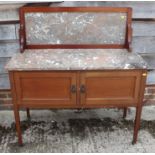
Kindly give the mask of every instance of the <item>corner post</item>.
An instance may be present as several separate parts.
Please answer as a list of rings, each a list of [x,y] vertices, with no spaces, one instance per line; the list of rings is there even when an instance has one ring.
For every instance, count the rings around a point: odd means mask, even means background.
[[[146,84],[145,85],[146,81],[147,72],[145,69],[142,73],[141,81],[140,83],[141,87],[140,88],[139,99],[138,103],[136,107],[136,113],[134,125],[134,131],[132,144],[135,144],[137,141],[138,136],[138,132],[140,128],[140,123],[142,110],[143,102],[144,93]]]
[[[10,71],[9,70],[9,75],[11,88],[11,92],[13,105],[14,115],[16,127],[17,134],[18,138],[18,142],[21,147],[23,145],[22,138],[22,134],[20,124],[20,120],[19,107],[17,103],[16,89],[15,87],[14,76],[14,72]]]
[[[16,129],[18,137],[18,140],[19,146],[23,146],[22,135],[20,124],[20,119],[19,108],[16,106],[14,106],[14,113],[15,119]]]

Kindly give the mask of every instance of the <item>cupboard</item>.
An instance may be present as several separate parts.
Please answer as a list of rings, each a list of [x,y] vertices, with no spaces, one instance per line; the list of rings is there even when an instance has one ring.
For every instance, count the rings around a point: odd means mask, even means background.
[[[23,145],[20,123],[20,117],[19,112],[21,108],[27,108],[27,114],[29,117],[29,109],[36,108],[74,108],[78,109],[83,108],[124,108],[126,113],[127,107],[136,107],[136,112],[133,139],[133,143],[137,142],[138,131],[140,127],[140,120],[143,103],[143,100],[147,70],[145,63],[139,55],[131,52],[132,28],[131,29],[132,13],[132,8],[92,7],[24,7],[20,9],[20,51],[22,51],[12,58],[6,67],[9,71],[15,118],[19,144]]]

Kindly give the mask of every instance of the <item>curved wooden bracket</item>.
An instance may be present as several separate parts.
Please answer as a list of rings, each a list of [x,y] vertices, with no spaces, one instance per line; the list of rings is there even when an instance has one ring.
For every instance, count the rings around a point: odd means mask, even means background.
[[[128,30],[127,40],[127,44],[129,52],[133,51],[132,50],[132,44],[131,46],[132,42],[132,29],[131,25],[128,25],[127,32]]]
[[[23,29],[23,25],[21,25],[19,31],[19,36],[20,48],[20,52],[23,53],[24,49],[24,42]]]

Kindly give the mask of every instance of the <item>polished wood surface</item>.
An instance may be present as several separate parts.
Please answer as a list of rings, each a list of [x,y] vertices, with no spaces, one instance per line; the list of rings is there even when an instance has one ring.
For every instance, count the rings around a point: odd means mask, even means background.
[[[22,133],[20,125],[20,117],[19,110],[19,106],[17,106],[17,99],[18,101],[17,96],[14,80],[14,77],[12,73],[10,71],[9,73],[11,88],[11,92],[13,105],[14,113],[15,121],[16,125],[16,129],[18,137],[18,141],[19,145],[22,145],[23,143],[22,137]]]
[[[57,73],[53,72],[44,72],[44,73],[35,71],[37,72],[16,72],[12,74],[14,74],[17,96],[18,100],[17,104],[43,104],[45,107],[47,103],[48,104],[57,106],[70,105],[75,104],[76,100],[76,77],[76,73],[64,72]],[[75,90],[71,90],[74,89],[75,89]]]
[[[100,105],[102,104],[107,105],[111,105],[124,104],[124,106],[130,105],[131,106],[136,106],[136,105],[138,101],[139,95],[138,93],[140,88],[140,84],[141,76],[142,72],[138,71],[112,71],[114,72],[109,71],[106,71],[102,72],[86,72],[82,74],[81,81],[81,85],[83,85],[86,89],[84,93],[82,93],[81,99],[83,104],[86,106],[93,105]]]
[[[140,87],[139,94],[138,102],[136,110],[136,114],[135,118],[134,127],[133,142],[131,143],[135,144],[137,141],[138,136],[138,132],[140,128],[140,124],[142,109],[143,103],[144,93],[146,85],[145,86],[146,82],[146,76],[147,76],[145,72],[142,74],[142,75]]]
[[[116,106],[116,105],[125,107],[130,106],[137,106],[139,97],[139,93],[141,84],[141,78],[144,70],[119,70],[115,71],[114,69],[110,71],[59,71],[58,72],[52,71],[17,71],[9,73],[13,75],[14,81],[14,86],[16,89],[17,102],[18,106],[24,106],[38,105],[46,107],[70,107],[74,106],[86,107],[93,106],[97,107],[106,106]]]
[[[93,12],[91,11],[96,12],[122,12],[127,13],[125,12],[131,11],[131,8],[125,7],[84,7],[80,6],[82,7],[23,7],[20,9],[20,13],[23,14],[26,12]]]
[[[25,48],[28,49],[77,49],[75,48],[80,49],[102,49],[100,48],[109,49],[126,49],[126,45],[116,44],[80,44],[74,45],[76,44],[71,44],[55,45],[54,44],[52,45],[47,44],[49,45],[40,45],[36,44],[38,45],[26,45]]]

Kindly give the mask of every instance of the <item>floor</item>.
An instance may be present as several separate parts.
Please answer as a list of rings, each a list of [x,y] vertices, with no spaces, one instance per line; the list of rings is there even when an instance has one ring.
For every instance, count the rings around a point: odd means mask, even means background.
[[[137,144],[133,145],[131,144],[133,131],[133,120],[135,112],[134,108],[128,109],[128,115],[126,119],[122,119],[122,110],[114,109],[99,109],[76,111],[78,110],[35,110],[31,111],[31,121],[27,121],[25,111],[20,112],[21,117],[24,146],[20,147],[18,146],[15,128],[13,113],[12,111],[0,111],[0,152],[54,152],[58,153],[65,152],[92,152],[90,153],[97,152],[155,152],[155,106],[143,107],[141,128]]]

